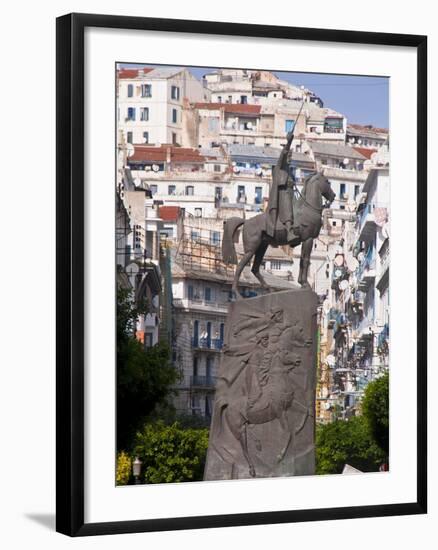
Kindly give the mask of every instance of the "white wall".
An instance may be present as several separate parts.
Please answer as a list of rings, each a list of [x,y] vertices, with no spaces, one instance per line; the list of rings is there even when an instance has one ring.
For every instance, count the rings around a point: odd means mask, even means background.
[[[44,175],[35,186],[35,178],[21,178],[16,168],[22,164],[22,148],[10,145],[22,143],[22,130],[29,125],[28,111],[18,112],[14,109],[5,109],[2,115],[3,131],[0,138],[7,155],[5,181],[17,183],[17,192],[27,197],[20,204],[20,216],[26,223],[17,224],[16,209],[6,207],[2,214],[3,235],[8,235],[14,227],[15,239],[4,239],[3,258],[16,258],[17,242],[26,242],[26,264],[31,266],[33,293],[16,292],[29,286],[29,269],[21,269],[2,268],[2,310],[5,314],[1,363],[3,367],[1,410],[3,451],[0,455],[2,476],[2,546],[9,549],[38,548],[62,550],[69,548],[112,550],[126,546],[133,550],[147,547],[189,549],[207,547],[211,550],[244,546],[253,550],[293,546],[319,550],[329,541],[363,550],[386,548],[405,550],[413,548],[433,549],[438,518],[437,470],[434,466],[438,460],[438,439],[435,427],[438,422],[438,407],[430,406],[430,514],[426,516],[397,517],[188,531],[95,537],[73,540],[54,533],[55,419],[55,319],[54,314],[55,268],[55,108],[55,16],[72,11],[191,19],[226,20],[247,23],[307,26],[326,28],[426,34],[430,33],[430,59],[438,56],[438,34],[434,17],[424,17],[430,12],[430,2],[418,0],[414,9],[395,11],[394,3],[370,0],[358,18],[356,6],[347,0],[339,0],[336,4],[315,0],[310,12],[307,5],[277,4],[271,9],[265,4],[263,10],[249,10],[247,4],[223,0],[220,12],[211,4],[187,0],[183,3],[170,0],[166,3],[133,2],[125,5],[112,0],[103,3],[92,0],[60,0],[56,3],[11,2],[3,7],[2,50],[4,71],[25,70],[27,82],[33,83],[30,97],[28,86],[5,85],[2,89],[6,105],[28,105],[31,97],[33,126],[38,129],[38,144],[44,144]],[[26,148],[28,166],[42,166],[41,146]],[[430,73],[430,98],[438,96],[438,74],[436,70]],[[430,207],[438,203],[438,190],[430,177]],[[37,323],[23,324],[23,310],[37,313]],[[438,369],[430,369],[430,388],[438,385]],[[430,101],[430,120],[438,118],[438,103]],[[431,133],[430,152],[438,150],[438,135]],[[437,295],[430,294],[430,310],[434,311],[438,305]],[[430,273],[436,273],[438,265],[436,255],[430,261]],[[431,315],[431,336],[437,330],[436,317]],[[431,238],[437,239],[436,224],[430,224]],[[154,52],[145,52],[145,57],[152,58]]]

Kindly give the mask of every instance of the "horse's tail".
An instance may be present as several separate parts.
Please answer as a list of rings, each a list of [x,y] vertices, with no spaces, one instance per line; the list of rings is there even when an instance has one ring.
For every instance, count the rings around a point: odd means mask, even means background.
[[[244,219],[236,217],[228,218],[224,223],[224,229],[222,243],[222,257],[224,262],[230,264],[237,264],[237,257],[235,249],[234,240],[234,235],[236,230],[244,223]]]

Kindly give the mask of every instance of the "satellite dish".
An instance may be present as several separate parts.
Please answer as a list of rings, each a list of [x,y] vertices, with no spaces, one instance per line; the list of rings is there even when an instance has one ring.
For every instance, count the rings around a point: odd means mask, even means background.
[[[327,364],[331,367],[334,367],[335,363],[336,365],[336,360],[334,356],[334,355],[331,354],[327,355],[327,356],[325,360]]]
[[[344,258],[343,254],[337,254],[334,259],[334,264],[338,267],[339,267],[343,266],[344,262]]]
[[[151,166],[150,165],[146,165],[145,167],[145,171],[151,171]]]
[[[348,281],[344,279],[339,283],[339,288],[344,291],[345,290],[347,289],[349,285],[348,286]]]
[[[257,168],[255,172],[257,175],[261,175],[263,172],[261,168],[259,168],[261,167]]]
[[[361,252],[359,253],[357,258],[359,262],[362,262],[364,258],[364,254],[365,253]]]
[[[140,187],[141,185],[141,179],[137,177],[137,178],[134,179],[134,183],[135,187]]]
[[[349,160],[348,158],[344,158],[343,163],[344,165],[348,165],[349,164]]]
[[[238,172],[239,174],[240,170],[238,166],[234,166],[233,168],[233,172],[237,174]]]
[[[135,151],[133,144],[129,143],[126,144],[126,149],[127,155],[128,157],[132,157]]]
[[[247,123],[247,128],[252,128],[253,126],[254,125],[250,122]]]
[[[342,276],[342,270],[338,268],[339,269],[336,269],[334,273],[336,278],[340,278],[338,277]]]
[[[354,256],[348,256],[346,260],[346,264],[349,270],[349,271],[354,272],[358,267],[359,263],[356,258],[352,257]]]
[[[158,172],[159,170],[159,166],[155,164],[152,165],[152,169],[154,172]]]

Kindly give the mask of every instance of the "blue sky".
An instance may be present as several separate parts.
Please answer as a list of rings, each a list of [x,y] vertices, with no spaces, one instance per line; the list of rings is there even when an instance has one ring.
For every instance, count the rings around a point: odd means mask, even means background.
[[[312,91],[323,100],[324,106],[329,107],[345,115],[350,123],[369,124],[378,127],[389,128],[389,77],[375,77],[314,73],[275,72],[278,77],[299,86],[303,85]],[[199,79],[205,74],[217,70],[212,68],[186,67]],[[129,66],[133,68],[139,65],[129,64],[123,64],[125,67]]]

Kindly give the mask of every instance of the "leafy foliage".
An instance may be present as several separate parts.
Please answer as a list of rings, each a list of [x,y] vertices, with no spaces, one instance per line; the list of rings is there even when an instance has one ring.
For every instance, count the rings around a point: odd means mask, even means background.
[[[131,477],[132,469],[132,459],[127,453],[122,451],[118,453],[117,458],[116,485],[127,485]]]
[[[167,427],[162,421],[152,424],[145,424],[141,432],[137,434],[134,450],[135,455],[139,457],[142,462],[142,478],[145,483],[156,483],[198,481],[203,480],[203,474],[208,444],[208,429],[182,429],[177,422]]]
[[[316,435],[316,474],[329,474],[342,473],[344,465],[348,464],[364,472],[378,471],[380,464],[384,461],[385,456],[381,449],[375,443],[370,433],[367,421],[362,415],[348,420],[338,420],[330,424],[317,426]]]
[[[172,366],[170,359],[170,351],[166,343],[159,343],[151,348],[145,349],[142,343],[135,338],[134,331],[136,321],[145,306],[139,307],[133,303],[130,292],[119,288],[118,295],[117,324],[117,445],[119,450],[128,449],[135,433],[144,422],[147,416],[151,414],[157,405],[167,405],[169,397],[172,393],[172,387],[177,381],[179,377],[177,370]]]
[[[389,449],[389,374],[387,373],[381,377],[369,383],[366,388],[364,398],[362,404],[362,412],[367,421],[372,436],[379,447],[388,455]]]

